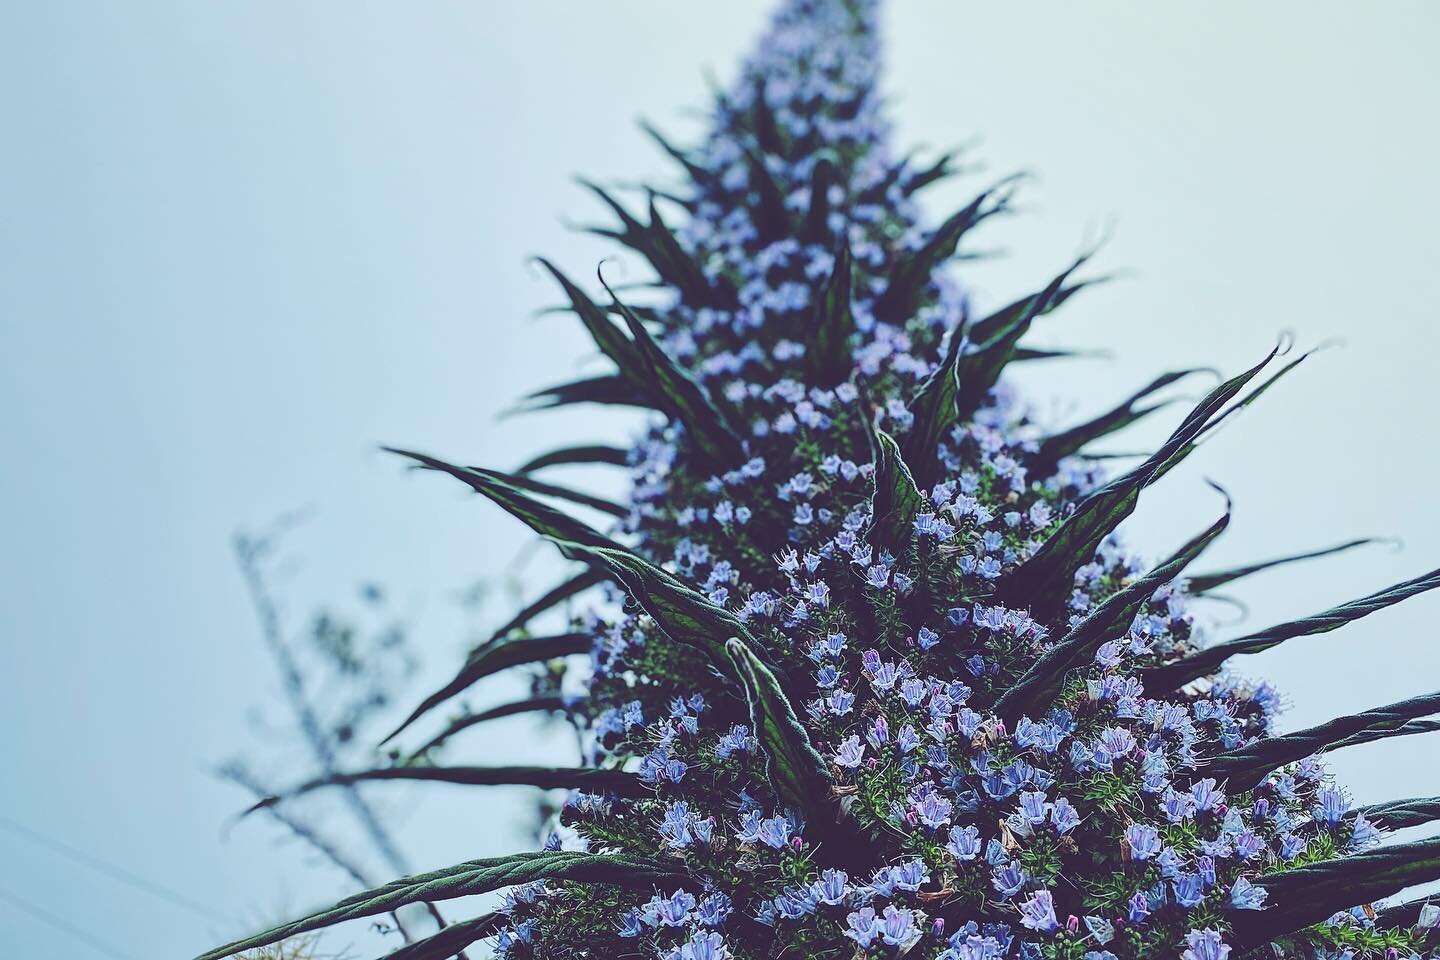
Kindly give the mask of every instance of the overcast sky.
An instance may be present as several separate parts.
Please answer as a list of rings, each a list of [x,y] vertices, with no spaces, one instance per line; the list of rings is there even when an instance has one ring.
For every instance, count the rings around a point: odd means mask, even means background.
[[[51,0],[0,7],[0,429],[7,451],[0,474],[1,724],[0,919],[6,954],[33,960],[192,955],[215,940],[350,892],[344,880],[259,821],[223,829],[246,798],[213,778],[215,764],[255,741],[249,717],[275,708],[279,691],[229,554],[230,532],[306,504],[318,515],[289,541],[299,572],[284,585],[289,623],[371,577],[390,586],[427,656],[427,683],[454,666],[468,639],[453,598],[471,580],[502,574],[527,542],[515,522],[451,485],[407,475],[376,444],[399,443],[503,468],[566,440],[625,437],[625,418],[589,412],[496,421],[496,410],[591,363],[589,346],[566,318],[530,319],[555,296],[525,260],[540,251],[582,275],[607,251],[564,225],[599,213],[568,178],[669,174],[632,122],[644,114],[684,137],[697,129],[681,108],[703,103],[706,69],[724,78],[764,21],[767,3],[432,3],[137,0],[125,4]],[[1259,578],[1239,589],[1255,625],[1320,609],[1437,565],[1433,280],[1440,198],[1434,183],[1437,7],[1429,3],[1227,2],[1204,5],[906,2],[887,16],[888,85],[902,141],[945,146],[979,137],[988,172],[933,192],[937,216],[993,175],[1033,170],[1024,215],[989,228],[983,239],[1008,255],[967,271],[982,304],[1034,287],[1100,231],[1113,233],[1100,265],[1130,272],[1046,321],[1039,342],[1112,349],[1114,359],[1035,367],[1024,379],[1043,414],[1058,424],[1112,402],[1162,369],[1207,364],[1235,370],[1259,358],[1283,328],[1307,344],[1341,338],[1146,497],[1128,535],[1153,555],[1203,527],[1218,509],[1201,476],[1221,480],[1236,498],[1235,522],[1212,560],[1239,562],[1370,533],[1403,535],[1404,551],[1378,548]],[[1426,597],[1327,636],[1294,642],[1243,664],[1274,679],[1294,705],[1284,723],[1296,727],[1436,687],[1436,597]],[[415,865],[428,867],[517,848],[526,794],[377,788],[372,795],[396,816]],[[1334,761],[1361,801],[1440,791],[1430,737],[1351,750]],[[570,743],[529,746],[523,721],[466,745],[470,761],[568,760]],[[62,841],[196,902],[186,907],[45,846],[36,836]],[[364,928],[339,932],[326,946],[374,947]],[[528,597],[549,585],[537,557]],[[1158,423],[1134,434],[1142,445],[1166,429]]]

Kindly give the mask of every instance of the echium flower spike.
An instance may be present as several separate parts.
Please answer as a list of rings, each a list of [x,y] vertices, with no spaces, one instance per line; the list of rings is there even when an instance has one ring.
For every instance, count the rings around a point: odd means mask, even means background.
[[[956,273],[969,238],[1009,208],[1014,181],[994,185],[933,229],[920,218],[915,192],[954,171],[951,156],[922,164],[892,154],[877,85],[876,1],[786,0],[736,83],[716,99],[710,134],[686,148],[650,131],[685,179],[636,212],[595,186],[618,225],[598,228],[654,269],[651,293],[588,293],[550,262],[541,261],[616,372],[535,393],[533,406],[620,402],[651,409],[654,421],[626,447],[596,442],[540,455],[513,475],[405,454],[492,499],[583,567],[512,619],[406,721],[407,727],[496,670],[589,653],[586,696],[572,699],[536,680],[530,698],[449,722],[408,760],[303,786],[388,779],[571,786],[558,840],[541,850],[407,878],[206,956],[213,959],[346,919],[508,887],[504,908],[402,950],[406,957],[442,957],[489,936],[498,955],[526,959],[635,956],[672,960],[875,957],[923,960],[1222,960],[1268,944],[1284,956],[1434,957],[1438,910],[1370,902],[1440,876],[1439,840],[1387,845],[1382,831],[1428,823],[1440,816],[1434,797],[1355,807],[1316,753],[1437,729],[1440,697],[1422,697],[1274,737],[1275,688],[1218,671],[1228,657],[1334,628],[1438,586],[1434,572],[1295,622],[1208,647],[1191,609],[1207,590],[1281,560],[1188,578],[1190,564],[1230,523],[1230,512],[1157,564],[1130,555],[1114,532],[1149,488],[1300,361],[1272,368],[1283,347],[1210,391],[1139,466],[1113,476],[1087,446],[1167,407],[1167,390],[1191,369],[1164,374],[1115,407],[1068,429],[1043,430],[1001,376],[1009,363],[1054,354],[1024,345],[1029,328],[1091,282],[1072,268],[988,313],[977,310]],[[585,732],[585,763],[573,768],[434,766],[428,749],[498,717],[530,710],[564,711]],[[572,464],[609,464],[629,471],[629,497],[613,504],[531,475]],[[531,632],[531,623],[605,583],[610,597],[551,633]],[[600,511],[614,526],[600,531],[570,517],[569,504]]]

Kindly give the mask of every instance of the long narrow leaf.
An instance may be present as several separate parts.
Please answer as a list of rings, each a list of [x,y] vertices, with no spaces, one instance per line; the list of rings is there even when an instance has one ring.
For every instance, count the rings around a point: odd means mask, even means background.
[[[636,347],[611,320],[606,311],[599,306],[550,261],[539,256],[537,260],[561,286],[571,303],[573,311],[580,319],[601,351],[614,362],[621,375],[631,382],[639,392],[644,392],[647,386],[642,377],[642,368]]]
[[[527,713],[568,711],[583,704],[586,698],[554,695],[528,698],[500,705],[455,719],[428,741],[410,754],[412,759],[419,758],[432,749],[446,742],[459,733],[474,726],[493,720]]]
[[[438,933],[401,947],[387,955],[385,960],[446,960],[457,955],[466,947],[494,934],[504,926],[506,921],[505,915],[496,911],[474,918],[451,923]]]
[[[684,877],[653,863],[618,856],[568,852],[538,852],[475,860],[427,873],[410,876],[347,898],[327,909],[200,955],[196,960],[221,960],[242,951],[262,947],[345,921],[384,914],[411,903],[438,901],[479,894],[538,880],[565,880],[647,888],[658,883],[679,881]]]
[[[1206,648],[1179,661],[1147,671],[1143,678],[1147,688],[1158,691],[1175,689],[1215,671],[1223,662],[1232,656],[1257,653],[1271,648],[1289,639],[1326,633],[1419,594],[1440,586],[1440,568],[1430,572],[1314,615],[1276,625],[1251,634]]]
[[[654,400],[640,390],[627,378],[619,374],[606,374],[549,387],[527,395],[522,403],[504,412],[504,416],[536,412],[585,403],[591,403],[657,409]]]
[[[1393,542],[1384,538],[1359,538],[1324,548],[1281,557],[1214,572],[1194,575],[1188,578],[1189,590],[1192,595],[1203,594],[1236,580],[1265,570],[1295,562],[1324,557],[1372,543]]]
[[[874,489],[871,502],[871,525],[870,540],[878,546],[897,551],[908,539],[912,523],[924,501],[921,492],[901,454],[898,444],[887,432],[875,428],[876,458],[874,476]]]
[[[995,712],[1004,718],[1018,719],[1022,714],[1033,713],[1054,701],[1070,671],[1091,661],[1102,643],[1123,635],[1130,627],[1141,606],[1161,587],[1177,578],[1189,564],[1227,528],[1231,517],[1228,495],[1225,513],[1211,526],[1188,542],[1165,561],[1129,585],[1115,592],[1057,643],[1043,654],[1018,682],[1007,690],[996,703]]]
[[[1234,930],[1237,949],[1247,949],[1326,920],[1335,913],[1395,893],[1407,887],[1440,877],[1440,837],[1410,843],[1387,846],[1336,859],[1315,863],[1259,878],[1256,882],[1269,892],[1266,909],[1258,911],[1229,911]]]
[[[1378,740],[1429,733],[1440,731],[1440,720],[1428,719],[1419,719],[1410,721],[1393,730],[1365,731],[1355,734],[1331,744],[1328,750],[1332,751],[1370,743]]]
[[[1372,804],[1359,808],[1359,812],[1368,820],[1375,822],[1381,827],[1398,830],[1421,825],[1440,819],[1440,797],[1418,797]]]
[[[618,466],[625,466],[628,462],[628,452],[621,448],[605,445],[582,445],[557,449],[533,458],[516,470],[516,474],[527,474],[550,466],[584,464],[602,464]]]
[[[1236,793],[1251,789],[1261,783],[1268,773],[1288,763],[1295,762],[1361,732],[1377,734],[1376,739],[1396,733],[1409,721],[1440,712],[1440,693],[1431,693],[1352,715],[1344,716],[1310,728],[1277,737],[1264,738],[1248,746],[1222,754],[1212,760],[1206,771],[1208,775],[1229,781],[1231,792]]]
[[[816,302],[810,326],[805,360],[812,382],[822,386],[830,386],[846,379],[851,371],[850,338],[855,329],[852,305],[853,287],[853,263],[848,245],[842,242],[835,253],[835,261],[830,277]]]

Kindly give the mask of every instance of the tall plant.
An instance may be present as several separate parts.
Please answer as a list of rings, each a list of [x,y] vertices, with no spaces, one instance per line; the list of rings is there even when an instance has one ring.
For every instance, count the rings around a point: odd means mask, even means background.
[[[1229,509],[1159,563],[1140,563],[1113,535],[1143,493],[1305,358],[1278,348],[1202,396],[1157,450],[1123,472],[1086,453],[1090,444],[1163,407],[1164,390],[1197,370],[1166,372],[1093,420],[1054,434],[1039,429],[1000,380],[1006,366],[1055,356],[1025,345],[1031,327],[1094,281],[1082,255],[1034,291],[982,314],[950,273],[975,228],[1010,207],[1013,183],[996,183],[935,227],[922,225],[916,194],[953,172],[949,155],[927,164],[891,154],[877,84],[876,4],[867,0],[786,0],[735,86],[715,101],[711,134],[691,150],[655,138],[689,178],[683,191],[652,191],[641,213],[595,186],[616,222],[602,231],[654,268],[654,288],[631,302],[544,265],[615,371],[534,393],[529,405],[622,404],[656,410],[653,426],[627,448],[590,445],[549,452],[512,474],[396,451],[470,486],[551,541],[576,571],[471,654],[452,682],[423,701],[404,727],[498,670],[587,653],[594,669],[584,706],[590,761],[574,769],[434,766],[421,755],[382,769],[338,773],[298,789],[389,779],[572,788],[559,833],[542,851],[475,861],[394,882],[206,956],[207,960],[395,907],[509,888],[502,908],[391,954],[396,958],[442,957],[488,937],[510,957],[851,958],[1218,960],[1270,946],[1287,955],[1404,957],[1431,951],[1429,914],[1414,903],[1377,910],[1372,901],[1440,875],[1440,839],[1382,845],[1382,830],[1440,818],[1433,797],[1354,809],[1320,758],[1327,750],[1435,729],[1440,693],[1414,698],[1281,736],[1271,735],[1275,690],[1228,672],[1231,659],[1336,628],[1440,584],[1440,570],[1293,622],[1210,644],[1196,639],[1191,600],[1282,560],[1197,575],[1190,566],[1229,523]],[[626,467],[634,484],[620,505],[535,479],[546,467],[582,463]],[[524,629],[548,608],[604,583],[625,597],[554,635]],[[607,532],[576,521],[557,500],[614,514]],[[494,713],[576,705],[538,698]]]

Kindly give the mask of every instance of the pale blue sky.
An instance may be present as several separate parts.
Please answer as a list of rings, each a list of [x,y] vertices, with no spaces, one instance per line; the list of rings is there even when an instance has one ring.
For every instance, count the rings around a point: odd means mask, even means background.
[[[347,892],[344,882],[258,823],[221,831],[244,799],[209,770],[248,738],[247,711],[277,696],[229,555],[229,532],[307,503],[320,513],[293,542],[304,567],[287,589],[295,615],[370,576],[390,584],[414,619],[436,677],[453,664],[466,640],[450,608],[453,591],[477,576],[498,574],[526,541],[513,522],[449,486],[408,476],[375,445],[395,441],[503,468],[566,439],[624,436],[621,418],[591,412],[496,422],[493,414],[525,390],[568,377],[589,353],[565,319],[528,317],[554,297],[524,259],[541,251],[582,275],[606,249],[563,228],[599,212],[567,180],[574,173],[630,178],[666,170],[631,121],[644,113],[684,137],[708,67],[725,76],[762,23],[768,3],[691,4],[244,2],[50,0],[0,5],[0,432],[8,447],[1,479],[0,723],[6,748],[0,814],[186,892],[234,922],[208,921],[0,831],[0,891],[24,896],[134,957],[191,955],[215,939]],[[902,140],[944,145],[980,136],[991,173],[1034,169],[1026,214],[991,229],[985,239],[1011,256],[972,269],[969,280],[989,303],[1035,284],[1108,223],[1115,227],[1103,264],[1134,272],[1047,321],[1044,341],[1113,348],[1115,360],[1035,368],[1025,381],[1055,418],[1098,409],[1165,367],[1248,364],[1286,327],[1307,343],[1343,337],[1145,499],[1130,537],[1155,552],[1209,522],[1216,506],[1199,477],[1220,479],[1237,498],[1235,523],[1214,560],[1240,561],[1370,533],[1404,535],[1406,551],[1375,550],[1267,576],[1242,589],[1256,624],[1321,608],[1436,565],[1440,547],[1435,501],[1433,276],[1440,201],[1433,179],[1439,77],[1430,48],[1440,17],[1429,3],[1217,3],[1186,13],[1160,6],[908,2],[889,15],[889,81]],[[1437,687],[1436,598],[1423,598],[1332,635],[1286,646],[1244,664],[1283,687],[1296,726]],[[514,849],[523,794],[376,792],[396,813],[419,866]],[[1353,750],[1335,762],[1362,800],[1440,791],[1431,737]],[[0,896],[4,953],[31,960],[106,956],[49,928]],[[473,759],[522,759],[523,737],[478,742]],[[981,181],[936,190],[937,209]],[[369,944],[357,929],[327,943]]]

